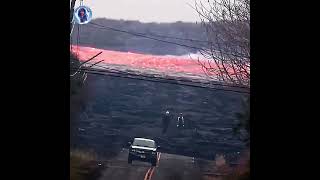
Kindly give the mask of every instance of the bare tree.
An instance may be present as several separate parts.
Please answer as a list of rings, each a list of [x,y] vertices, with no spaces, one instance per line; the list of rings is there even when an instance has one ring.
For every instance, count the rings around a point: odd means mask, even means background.
[[[200,0],[195,0],[195,4],[194,8],[198,14],[201,20],[201,24],[205,29],[208,40],[207,46],[199,51],[205,58],[210,60],[205,62],[198,60],[202,67],[209,77],[215,77],[217,80],[235,85],[240,85],[250,87],[250,0],[210,0],[203,2]]]

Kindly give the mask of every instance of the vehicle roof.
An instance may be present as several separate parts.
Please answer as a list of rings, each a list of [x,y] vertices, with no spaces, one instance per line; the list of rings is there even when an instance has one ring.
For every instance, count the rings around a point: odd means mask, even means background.
[[[142,140],[155,142],[155,141],[151,139],[141,138],[134,138],[134,140]]]

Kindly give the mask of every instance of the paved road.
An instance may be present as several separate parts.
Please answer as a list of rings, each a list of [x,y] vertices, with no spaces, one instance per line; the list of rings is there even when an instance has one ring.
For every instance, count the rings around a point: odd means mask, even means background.
[[[191,180],[200,179],[200,173],[199,169],[194,162],[192,157],[189,157],[177,155],[163,153],[159,153],[158,156],[159,161],[157,167],[152,167],[149,163],[136,161],[133,161],[132,166],[127,163],[128,150],[124,148],[117,156],[106,162],[106,168],[103,172],[99,180],[119,180],[123,179],[130,180],[178,180]]]

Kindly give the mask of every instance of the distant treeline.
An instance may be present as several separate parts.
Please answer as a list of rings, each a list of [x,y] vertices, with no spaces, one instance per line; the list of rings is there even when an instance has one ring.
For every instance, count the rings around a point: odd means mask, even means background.
[[[129,34],[108,30],[102,29],[91,24],[81,25],[80,30],[80,45],[111,50],[136,52],[160,55],[181,55],[189,53],[196,53],[197,49],[192,49],[175,45],[135,36]],[[101,25],[115,28],[127,31],[149,34],[153,34],[177,37],[178,38],[182,38],[202,40],[206,40],[206,35],[204,30],[200,24],[181,22],[180,21],[173,23],[145,23],[137,21],[120,20],[116,20],[101,18],[92,20],[92,22]],[[184,41],[175,39],[156,37],[155,38],[192,46],[200,47],[205,44],[200,42]],[[72,37],[72,43],[76,45],[77,39],[78,25],[75,24]]]

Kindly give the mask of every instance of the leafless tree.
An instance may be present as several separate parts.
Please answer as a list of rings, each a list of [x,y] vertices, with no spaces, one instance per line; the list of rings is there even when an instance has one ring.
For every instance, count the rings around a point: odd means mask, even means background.
[[[204,2],[200,0],[195,0],[194,8],[198,14],[201,20],[201,24],[204,28],[207,34],[208,42],[206,47],[200,50],[200,53],[209,61],[202,61],[198,60],[206,74],[210,77],[214,77],[218,80],[225,83],[250,87],[250,0],[208,0]]]

